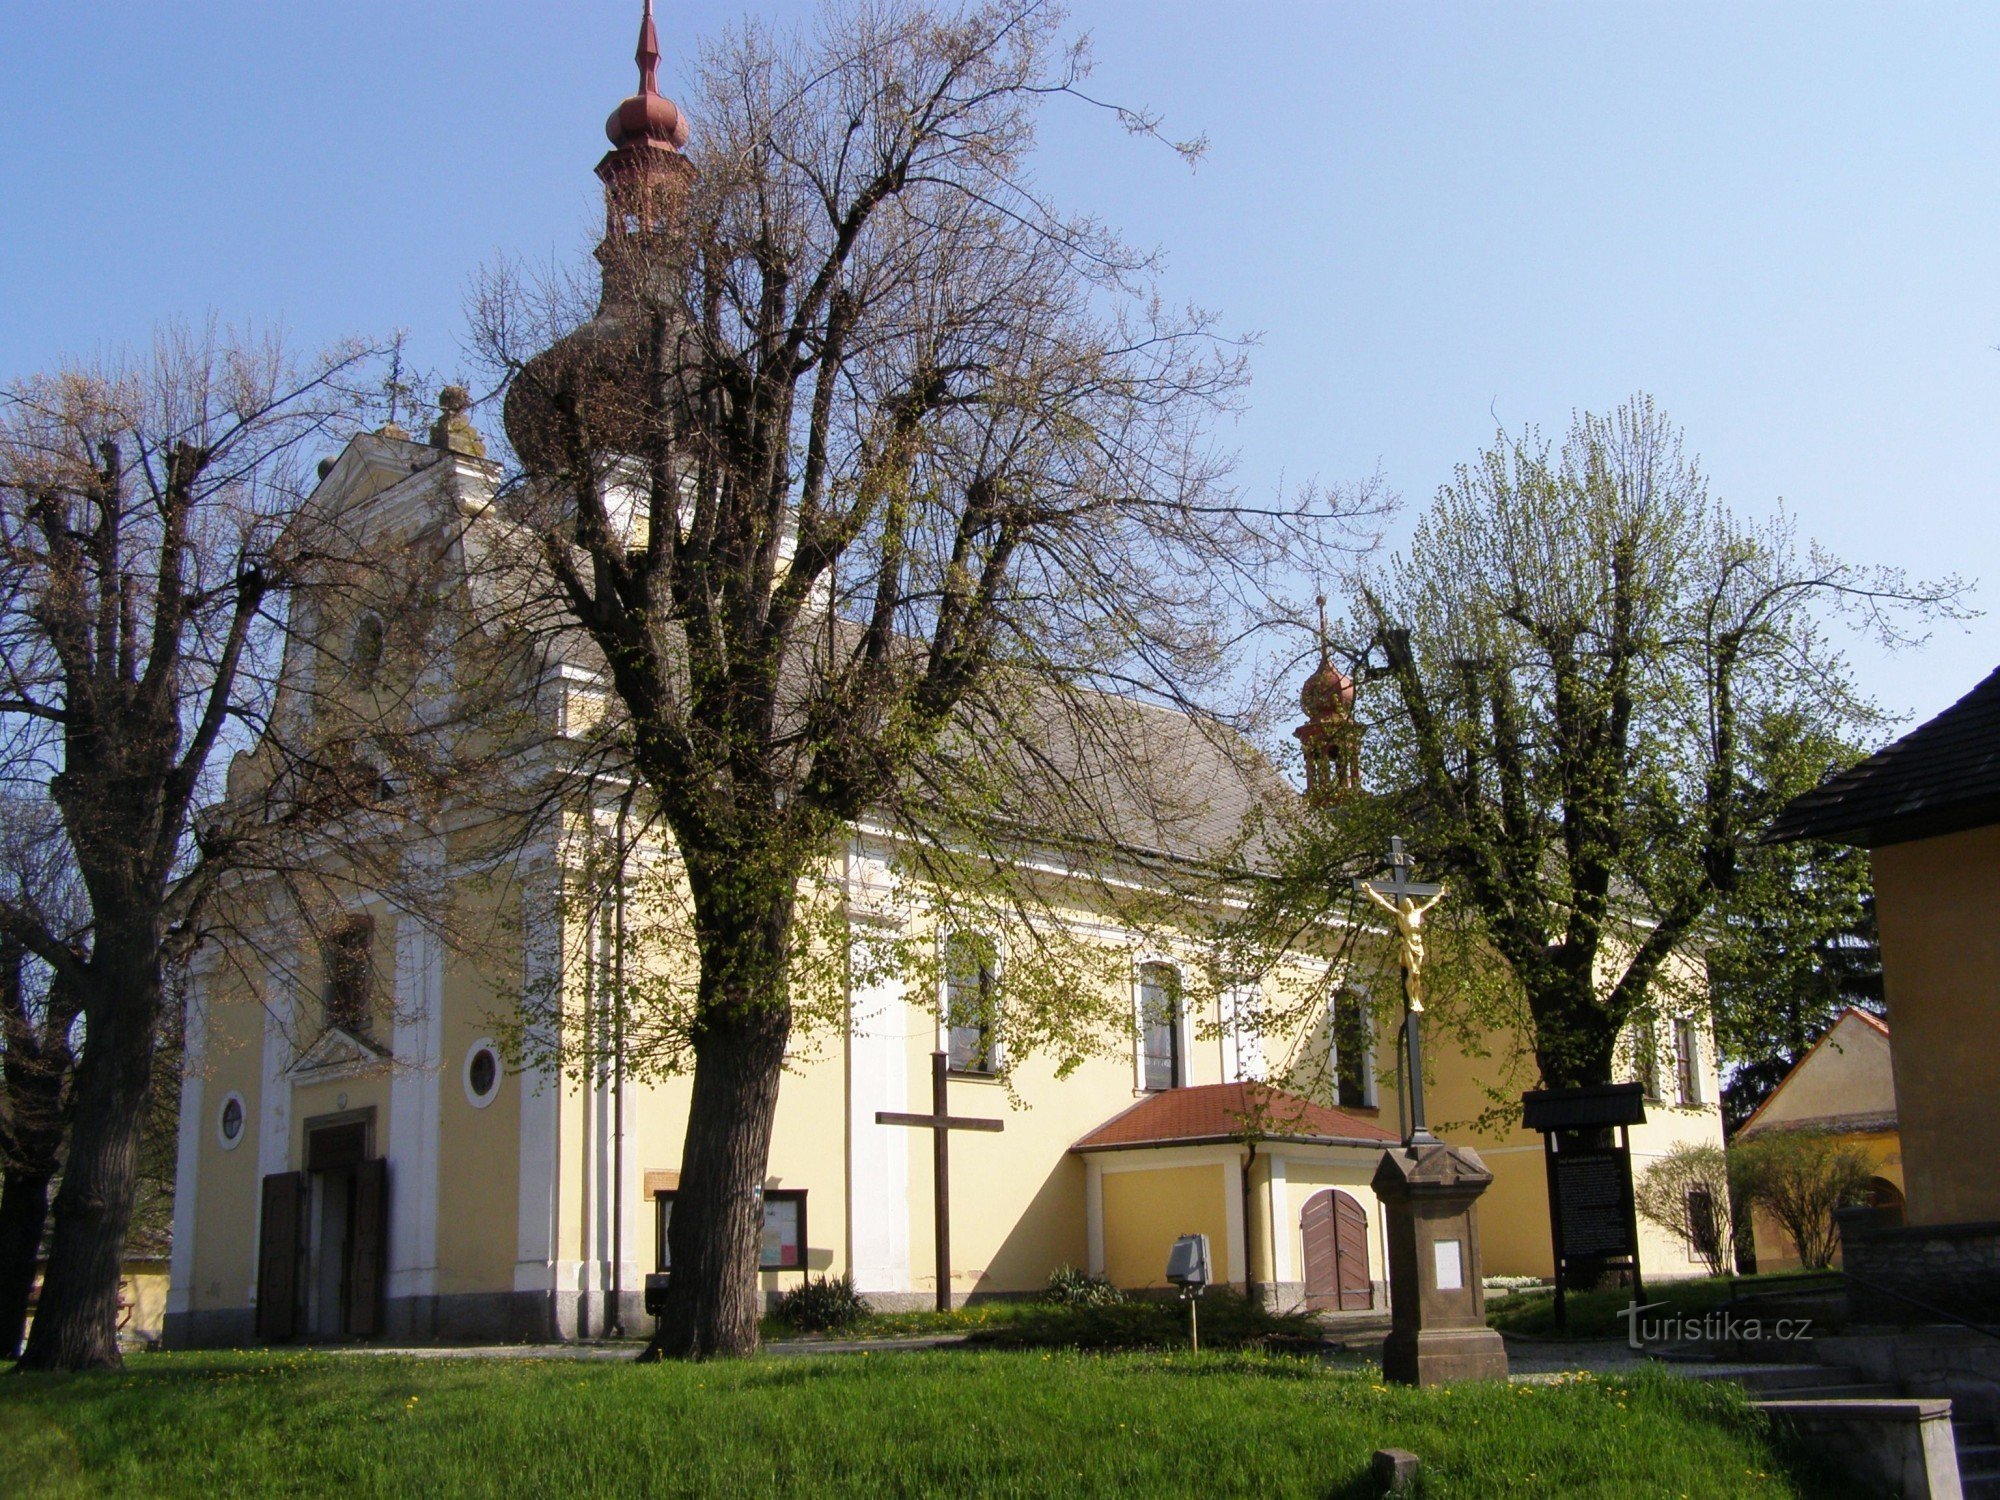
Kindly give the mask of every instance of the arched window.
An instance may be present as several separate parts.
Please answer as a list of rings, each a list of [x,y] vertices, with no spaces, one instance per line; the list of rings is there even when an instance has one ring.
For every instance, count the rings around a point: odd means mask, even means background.
[[[998,1005],[998,944],[981,933],[953,933],[946,941],[944,952],[944,1022],[947,1038],[948,1067],[955,1073],[992,1074],[999,1070]]]
[[[1167,963],[1146,963],[1139,970],[1139,1017],[1142,1056],[1141,1073],[1143,1089],[1158,1091],[1180,1087],[1187,1082],[1182,1042],[1184,1011],[1183,987],[1178,969]]]

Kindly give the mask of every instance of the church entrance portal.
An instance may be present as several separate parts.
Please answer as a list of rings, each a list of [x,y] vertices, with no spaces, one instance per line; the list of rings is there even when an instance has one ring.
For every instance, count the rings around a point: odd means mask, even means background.
[[[264,1339],[367,1337],[379,1330],[387,1223],[386,1161],[369,1155],[373,1125],[372,1110],[359,1117],[307,1123],[305,1171],[272,1174],[264,1178],[259,1261],[258,1332]]]
[[[1301,1216],[1305,1270],[1304,1288],[1307,1307],[1323,1310],[1354,1311],[1372,1309],[1374,1302],[1368,1250],[1367,1215],[1357,1200],[1346,1192],[1330,1189],[1319,1192],[1307,1201]]]

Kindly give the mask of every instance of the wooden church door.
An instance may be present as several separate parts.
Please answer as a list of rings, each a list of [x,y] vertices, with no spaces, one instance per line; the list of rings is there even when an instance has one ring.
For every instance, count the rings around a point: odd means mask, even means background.
[[[263,1179],[258,1277],[257,1334],[262,1340],[282,1341],[297,1337],[368,1337],[380,1331],[388,1216],[387,1161],[362,1155],[366,1140],[357,1129],[349,1139],[345,1132],[323,1131],[309,1134],[307,1171],[276,1173]]]
[[[1344,1192],[1330,1189],[1319,1192],[1307,1201],[1301,1219],[1305,1266],[1304,1285],[1307,1306],[1317,1309],[1346,1311],[1367,1310],[1374,1306],[1368,1254],[1367,1215],[1355,1198]]]

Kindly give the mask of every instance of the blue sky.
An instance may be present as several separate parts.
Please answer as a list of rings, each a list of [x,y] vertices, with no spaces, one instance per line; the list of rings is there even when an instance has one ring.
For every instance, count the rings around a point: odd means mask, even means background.
[[[1249,413],[1232,434],[1249,484],[1384,477],[1415,508],[1502,423],[1560,429],[1573,408],[1601,409],[1644,389],[1685,427],[1718,492],[1752,513],[1786,499],[1805,529],[1851,559],[1968,576],[2000,585],[1994,502],[2000,479],[2000,88],[2000,7],[1205,3],[1080,0],[1074,20],[1096,38],[1099,93],[1160,110],[1173,134],[1206,133],[1212,150],[1196,173],[1077,107],[1052,112],[1040,172],[1058,195],[1171,252],[1170,289],[1261,335]],[[407,327],[416,362],[452,374],[468,277],[500,253],[575,256],[588,243],[603,116],[631,86],[637,0],[296,4],[47,5],[0,3],[0,374],[139,338],[164,314],[283,320],[301,342]],[[1856,675],[1887,709],[1934,713],[2000,662],[2000,625],[1943,626],[1927,650],[1893,656],[1857,644]],[[675,0],[660,9],[668,93],[688,38],[741,16],[741,5]],[[804,5],[759,7],[780,21]]]

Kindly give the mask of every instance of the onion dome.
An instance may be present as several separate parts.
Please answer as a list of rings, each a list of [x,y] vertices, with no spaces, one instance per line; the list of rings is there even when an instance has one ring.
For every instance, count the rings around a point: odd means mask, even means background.
[[[640,72],[638,93],[622,101],[606,120],[606,133],[612,146],[619,151],[651,144],[678,151],[689,139],[689,126],[679,107],[659,93],[656,79],[660,54],[651,1],[646,0],[636,58]]]
[[[1331,660],[1323,656],[1319,666],[1302,685],[1299,705],[1311,720],[1320,721],[1349,718],[1352,714],[1356,691],[1354,681],[1332,664]]]

